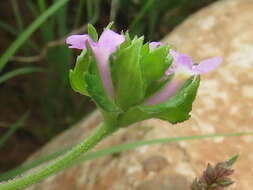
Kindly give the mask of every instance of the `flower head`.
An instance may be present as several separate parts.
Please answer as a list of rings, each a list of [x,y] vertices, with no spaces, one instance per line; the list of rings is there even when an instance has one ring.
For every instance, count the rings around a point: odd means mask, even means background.
[[[158,42],[144,43],[144,37],[135,37],[131,39],[128,33],[120,34],[114,32],[108,28],[104,30],[99,39],[96,30],[92,25],[88,25],[88,34],[78,35],[73,35],[67,38],[66,41],[70,48],[85,50],[78,56],[76,64],[69,74],[71,85],[74,90],[84,95],[90,96],[94,100],[105,116],[115,117],[115,121],[122,127],[140,121],[150,118],[157,118],[175,123],[184,121],[190,117],[189,113],[196,95],[200,80],[199,75],[207,72],[215,68],[221,62],[220,58],[216,58],[203,61],[198,65],[195,65],[189,56],[172,51],[169,51],[171,46]]]
[[[106,91],[109,96],[112,97],[113,95],[113,88],[108,61],[111,54],[116,51],[120,44],[124,42],[125,38],[124,35],[119,34],[109,29],[105,29],[101,35],[98,41],[99,42],[94,42],[90,36],[86,34],[82,35],[74,35],[70,36],[66,39],[66,43],[70,45],[69,48],[81,49],[86,49],[86,42],[88,42],[91,47],[94,54],[98,63],[98,67],[103,84]]]

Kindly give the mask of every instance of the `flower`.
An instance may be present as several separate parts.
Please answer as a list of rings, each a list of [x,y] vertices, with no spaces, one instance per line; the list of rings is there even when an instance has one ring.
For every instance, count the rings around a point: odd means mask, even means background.
[[[195,64],[189,56],[185,54],[181,54],[173,50],[170,50],[170,54],[173,58],[173,62],[172,67],[170,67],[166,73],[166,75],[168,75],[177,72],[184,72],[188,74],[195,75],[205,74],[206,73],[215,69],[219,65],[220,65],[222,61],[221,57],[216,57],[208,59],[202,61],[198,64]]]
[[[110,55],[116,51],[120,44],[124,42],[126,40],[125,39],[124,35],[119,34],[109,29],[105,29],[101,35],[98,41],[99,42],[94,42],[90,36],[86,34],[82,35],[74,35],[70,36],[66,39],[66,43],[70,45],[69,48],[81,49],[86,49],[86,42],[88,42],[91,47],[94,54],[97,62],[98,64],[98,69],[106,92],[109,97],[113,97],[113,87],[112,82],[109,65],[108,63]]]
[[[170,50],[170,54],[173,58],[173,62],[169,69],[165,72],[165,77],[170,76],[168,75],[174,74],[173,79],[166,84],[161,90],[146,100],[144,104],[147,105],[153,105],[161,103],[167,100],[176,94],[176,93],[184,83],[190,76],[199,75],[209,72],[213,70],[219,66],[221,64],[222,60],[220,57],[216,57],[201,61],[199,64],[195,64],[189,56],[185,54],[181,54],[173,50]],[[156,48],[156,47],[161,44],[155,43],[153,41],[153,45],[151,42],[150,47],[151,49]]]

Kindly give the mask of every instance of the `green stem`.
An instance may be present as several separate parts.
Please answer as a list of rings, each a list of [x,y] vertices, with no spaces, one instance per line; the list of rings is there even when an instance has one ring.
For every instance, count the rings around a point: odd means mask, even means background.
[[[82,154],[86,152],[92,148],[105,137],[111,134],[117,130],[118,129],[110,125],[109,128],[106,124],[102,123],[100,127],[98,127],[94,133],[79,144],[74,147],[74,148],[64,155],[58,159],[57,159],[51,163],[50,163],[43,168],[39,170],[29,174],[13,180],[11,180],[5,183],[1,183],[0,185],[0,189],[3,190],[20,190],[25,188],[32,184],[36,183],[49,176],[56,173],[65,168],[67,164],[81,156]]]

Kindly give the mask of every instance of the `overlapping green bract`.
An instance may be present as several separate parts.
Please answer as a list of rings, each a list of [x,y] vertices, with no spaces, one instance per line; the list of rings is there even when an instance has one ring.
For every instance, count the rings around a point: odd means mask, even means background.
[[[110,57],[109,63],[110,67],[112,81],[114,90],[113,97],[108,96],[103,85],[98,69],[98,64],[91,48],[84,50],[78,58],[75,68],[70,71],[70,81],[74,90],[84,95],[90,96],[105,115],[113,115],[116,117],[117,123],[121,128],[130,124],[150,118],[157,118],[168,121],[172,123],[182,122],[190,117],[189,113],[192,108],[192,104],[195,98],[200,81],[200,77],[196,75],[189,78],[173,97],[162,103],[155,105],[143,105],[146,99],[159,91],[166,83],[170,82],[170,77],[168,78],[164,77],[166,72],[172,63],[172,58],[169,53],[170,47],[167,45],[160,46],[155,49],[149,49],[149,43],[144,43],[144,39],[143,37],[131,39],[127,32],[125,35],[125,40],[115,52]],[[97,37],[96,31],[92,27],[88,31],[94,33],[88,35]]]

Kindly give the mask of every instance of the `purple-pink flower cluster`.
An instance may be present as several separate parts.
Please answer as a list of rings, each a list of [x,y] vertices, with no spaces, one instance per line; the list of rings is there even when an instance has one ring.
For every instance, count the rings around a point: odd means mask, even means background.
[[[161,103],[167,100],[172,97],[190,76],[199,75],[206,73],[215,69],[222,61],[221,57],[217,57],[201,61],[199,64],[195,64],[189,56],[185,54],[181,54],[171,49],[168,53],[172,56],[173,60],[172,64],[169,68],[164,74],[165,78],[173,74],[173,79],[167,83],[164,87],[152,96],[145,100],[144,105],[152,105]],[[97,62],[100,75],[105,89],[107,94],[112,98],[114,94],[113,93],[114,91],[111,76],[109,64],[109,58],[125,40],[125,36],[121,34],[116,33],[109,29],[105,29],[99,38],[98,42],[93,41],[91,37],[87,34],[81,35],[72,35],[66,39],[66,43],[70,45],[68,48],[85,49],[88,42],[95,56]],[[159,47],[165,45],[160,42],[150,42],[149,47],[150,51],[152,51]]]

